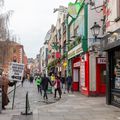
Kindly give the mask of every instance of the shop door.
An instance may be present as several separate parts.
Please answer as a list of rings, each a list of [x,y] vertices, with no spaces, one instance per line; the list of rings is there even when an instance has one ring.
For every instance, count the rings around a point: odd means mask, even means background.
[[[97,64],[96,73],[97,71],[96,76],[96,91],[98,94],[102,94],[102,95],[106,93],[106,58],[97,58]]]
[[[104,64],[102,65],[100,65],[100,87],[99,85],[100,89],[98,90],[100,90],[100,94],[105,94],[106,92],[106,65]]]
[[[79,87],[80,77],[80,69],[73,69],[73,91],[79,91]]]

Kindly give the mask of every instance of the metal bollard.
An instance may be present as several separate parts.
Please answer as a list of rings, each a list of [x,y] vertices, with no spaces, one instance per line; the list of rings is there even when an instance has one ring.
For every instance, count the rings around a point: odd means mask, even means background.
[[[2,89],[0,87],[0,114],[2,111]]]

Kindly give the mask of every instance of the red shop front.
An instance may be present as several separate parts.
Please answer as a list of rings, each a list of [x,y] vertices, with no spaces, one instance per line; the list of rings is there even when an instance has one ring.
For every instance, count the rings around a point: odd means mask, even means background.
[[[96,57],[94,53],[92,54],[90,54],[89,57],[89,95],[91,96],[95,96],[104,95],[106,91],[106,58],[104,57]]]
[[[97,64],[96,69],[96,91],[98,95],[105,95],[106,91],[106,58],[103,57],[99,58],[101,57],[97,57],[96,60],[96,66]]]
[[[81,93],[87,96],[89,95],[89,54],[87,53],[81,56],[80,70],[80,82],[81,80],[80,85]]]
[[[73,91],[79,91],[83,94],[88,96],[89,94],[89,54],[87,53],[79,57],[73,59],[72,64],[72,71],[73,79],[73,83],[72,88],[73,86]]]

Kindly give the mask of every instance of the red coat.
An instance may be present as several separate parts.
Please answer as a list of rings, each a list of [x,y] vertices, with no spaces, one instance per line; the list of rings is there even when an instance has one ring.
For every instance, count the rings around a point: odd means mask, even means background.
[[[57,88],[55,89],[60,88],[61,85],[59,84],[61,83],[60,79],[56,79],[54,85],[55,88]]]

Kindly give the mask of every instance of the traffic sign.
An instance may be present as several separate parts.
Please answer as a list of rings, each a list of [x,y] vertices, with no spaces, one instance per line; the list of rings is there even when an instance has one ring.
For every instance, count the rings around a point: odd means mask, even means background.
[[[12,81],[22,81],[23,74],[24,70],[24,64],[13,62],[11,62],[9,66],[9,79]]]

